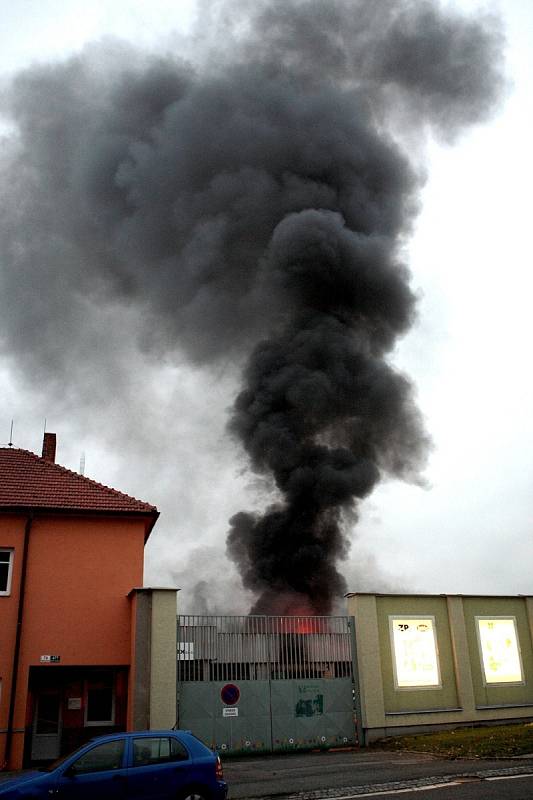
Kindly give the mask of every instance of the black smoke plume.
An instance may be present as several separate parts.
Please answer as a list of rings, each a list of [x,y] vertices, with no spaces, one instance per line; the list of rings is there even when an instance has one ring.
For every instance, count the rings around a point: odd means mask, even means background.
[[[96,374],[122,335],[120,309],[137,310],[134,336],[138,347],[158,358],[179,359],[210,367],[221,361],[244,365],[244,383],[231,415],[230,428],[242,441],[255,470],[273,476],[279,499],[262,517],[241,512],[232,518],[227,548],[240,569],[245,586],[257,594],[256,610],[328,612],[345,586],[336,566],[348,550],[345,523],[384,474],[417,481],[428,445],[409,381],[389,363],[396,341],[413,323],[415,302],[401,251],[416,213],[422,177],[399,144],[433,135],[451,142],[465,126],[484,120],[501,94],[501,33],[490,16],[465,17],[426,0],[286,0],[282,2],[201,2],[194,65],[180,54],[149,55],[121,42],[101,42],[62,63],[34,66],[16,76],[2,98],[12,128],[3,141],[0,237],[0,345],[41,390],[59,396],[67,383],[74,400]],[[121,389],[120,369],[107,371],[106,391]],[[104,335],[99,328],[102,309],[114,309]]]

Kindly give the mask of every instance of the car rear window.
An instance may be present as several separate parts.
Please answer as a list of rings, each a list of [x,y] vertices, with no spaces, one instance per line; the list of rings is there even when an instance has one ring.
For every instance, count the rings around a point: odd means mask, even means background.
[[[138,766],[187,760],[189,757],[189,753],[183,744],[176,737],[157,737],[147,737],[137,738],[133,740],[133,765]]]

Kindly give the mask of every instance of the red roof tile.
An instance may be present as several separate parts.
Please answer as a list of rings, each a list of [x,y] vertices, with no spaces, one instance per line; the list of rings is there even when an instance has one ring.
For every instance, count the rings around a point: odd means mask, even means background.
[[[157,515],[156,507],[141,501],[42,458],[26,450],[14,448],[0,448],[0,509],[28,507],[106,512],[145,513]]]

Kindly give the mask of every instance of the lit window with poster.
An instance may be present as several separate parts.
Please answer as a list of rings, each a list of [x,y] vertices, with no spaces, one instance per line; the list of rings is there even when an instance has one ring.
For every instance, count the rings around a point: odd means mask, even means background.
[[[476,621],[476,628],[485,685],[510,684],[523,684],[524,678],[515,617],[485,617],[477,616]]]
[[[113,725],[115,720],[115,704],[114,675],[111,673],[100,673],[91,678],[86,681],[85,700],[85,726],[98,726]]]
[[[395,689],[418,689],[441,688],[441,681],[435,622],[434,616],[390,616],[389,621],[393,663]]]
[[[0,596],[4,595],[9,595],[11,591],[11,582],[13,559],[13,549],[9,548],[0,548]]]

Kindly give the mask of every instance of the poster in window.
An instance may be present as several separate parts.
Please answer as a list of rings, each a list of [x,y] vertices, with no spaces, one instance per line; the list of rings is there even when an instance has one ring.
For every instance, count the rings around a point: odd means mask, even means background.
[[[523,683],[523,674],[516,627],[516,621],[514,617],[506,618],[494,618],[476,617],[477,627],[485,684],[517,683]]]
[[[397,688],[437,688],[441,686],[437,646],[435,634],[435,617],[410,617],[391,617],[390,621],[395,682]]]

